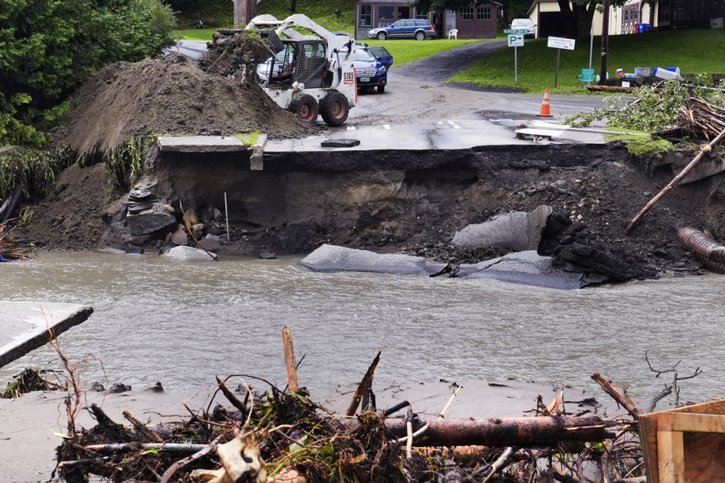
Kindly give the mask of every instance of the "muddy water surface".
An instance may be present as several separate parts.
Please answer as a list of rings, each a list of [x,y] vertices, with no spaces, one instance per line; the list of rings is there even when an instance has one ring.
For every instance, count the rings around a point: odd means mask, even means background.
[[[704,374],[683,383],[682,398],[693,400],[725,396],[725,300],[725,276],[710,276],[662,280],[575,291],[561,291],[482,280],[411,277],[353,273],[314,274],[297,265],[297,259],[267,261],[242,259],[213,263],[187,263],[151,257],[88,253],[80,254],[42,254],[30,262],[0,264],[2,299],[84,303],[96,309],[90,320],[59,337],[64,351],[73,360],[93,353],[84,368],[85,381],[126,382],[139,389],[160,380],[169,390],[190,391],[211,386],[215,375],[245,373],[264,377],[284,385],[285,378],[280,333],[283,324],[292,328],[297,357],[305,356],[299,374],[301,382],[317,390],[358,381],[377,351],[384,351],[375,379],[380,386],[405,381],[425,382],[481,379],[502,381],[508,378],[548,383],[568,383],[590,390],[589,374],[597,370],[628,384],[635,397],[649,399],[664,383],[650,372],[643,356],[647,352],[654,365],[664,368],[682,360],[679,369],[684,376],[700,366]],[[0,370],[0,384],[27,364],[58,366],[54,354],[46,347]]]

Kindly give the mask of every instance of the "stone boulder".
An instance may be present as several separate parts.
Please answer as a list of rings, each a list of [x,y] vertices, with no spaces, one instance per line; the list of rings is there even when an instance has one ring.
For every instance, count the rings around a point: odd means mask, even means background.
[[[126,219],[127,225],[131,236],[147,236],[163,230],[169,229],[178,224],[176,217],[168,211],[166,203],[155,202],[151,207],[137,213],[128,213]]]
[[[369,251],[324,244],[303,259],[300,264],[314,271],[322,272],[331,271],[352,271],[382,273],[401,275],[431,275],[440,272],[447,264],[432,262],[420,257],[398,254],[379,254]]]
[[[552,212],[552,208],[543,204],[531,212],[512,212],[498,215],[483,223],[469,225],[456,233],[451,243],[458,247],[468,247],[493,246],[517,251],[536,250],[541,239],[541,233],[546,225],[549,216]]]

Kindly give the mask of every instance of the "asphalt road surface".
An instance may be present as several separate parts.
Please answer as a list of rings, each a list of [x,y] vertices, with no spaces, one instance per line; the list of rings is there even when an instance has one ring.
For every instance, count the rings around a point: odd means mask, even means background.
[[[487,90],[476,86],[448,83],[448,79],[473,62],[489,55],[499,48],[506,48],[504,42],[493,41],[470,44],[449,50],[435,56],[397,68],[394,64],[389,73],[385,94],[362,92],[357,104],[351,111],[349,121],[363,124],[388,123],[414,123],[421,120],[443,119],[448,120],[483,119],[513,125],[518,121],[536,119],[542,103],[542,95],[511,92],[504,92],[500,89]],[[551,95],[551,110],[556,121],[567,115],[590,110],[602,106],[601,96],[573,95],[559,96]]]

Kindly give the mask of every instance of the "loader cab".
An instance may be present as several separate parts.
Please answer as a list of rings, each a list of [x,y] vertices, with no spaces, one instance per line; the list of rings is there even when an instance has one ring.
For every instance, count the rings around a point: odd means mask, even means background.
[[[281,42],[285,48],[263,64],[263,70],[257,70],[261,77],[267,77],[270,87],[283,88],[297,82],[304,84],[306,88],[317,88],[330,87],[332,80],[329,72],[326,51],[326,43],[321,40],[306,39],[300,40],[285,39]]]

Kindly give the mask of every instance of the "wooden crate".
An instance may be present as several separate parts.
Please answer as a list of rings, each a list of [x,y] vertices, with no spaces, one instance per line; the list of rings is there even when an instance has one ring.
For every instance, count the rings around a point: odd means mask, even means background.
[[[639,419],[639,425],[647,471],[648,483],[725,482],[725,400],[684,407],[666,411],[641,415]]]

